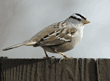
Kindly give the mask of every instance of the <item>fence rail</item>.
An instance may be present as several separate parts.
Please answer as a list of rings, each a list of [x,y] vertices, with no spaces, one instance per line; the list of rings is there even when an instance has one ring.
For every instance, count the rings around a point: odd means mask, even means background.
[[[59,59],[27,59],[10,59],[2,57],[1,59],[0,57],[1,74],[1,81],[110,81],[110,60],[108,59],[97,59],[96,61],[93,59],[80,59],[82,58],[76,59],[77,58],[71,59],[66,59],[62,61],[59,64]]]

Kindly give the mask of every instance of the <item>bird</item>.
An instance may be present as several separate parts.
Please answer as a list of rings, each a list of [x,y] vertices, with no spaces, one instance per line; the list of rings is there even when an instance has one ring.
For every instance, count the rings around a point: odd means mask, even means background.
[[[85,25],[90,23],[90,21],[81,14],[77,13],[73,13],[73,14],[64,20],[59,22],[54,23],[46,27],[40,31],[31,38],[30,39],[16,45],[10,46],[12,47],[8,47],[2,50],[5,51],[15,48],[22,46],[31,46],[36,47],[41,46],[39,47],[43,48],[44,52],[46,56],[46,58],[50,58],[49,57],[47,53],[47,51],[53,53],[59,54],[63,56],[61,59],[61,60],[66,58],[70,58],[66,56],[67,55],[63,53],[73,49],[74,48],[79,44],[83,36],[83,30],[85,26]]]

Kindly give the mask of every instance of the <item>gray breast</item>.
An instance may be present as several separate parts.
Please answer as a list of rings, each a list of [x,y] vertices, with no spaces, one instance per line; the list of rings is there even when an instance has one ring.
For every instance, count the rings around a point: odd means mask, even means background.
[[[83,34],[83,32],[79,31],[77,31],[74,36],[72,40],[73,44],[74,42],[74,47],[76,47],[80,42],[82,38]]]

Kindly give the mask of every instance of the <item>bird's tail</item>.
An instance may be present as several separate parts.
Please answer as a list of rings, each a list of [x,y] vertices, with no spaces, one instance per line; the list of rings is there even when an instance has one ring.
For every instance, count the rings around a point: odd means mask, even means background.
[[[10,50],[11,49],[19,47],[25,44],[22,43],[21,44],[13,45],[15,46],[8,47],[2,50],[5,51]]]
[[[15,48],[25,45],[28,46],[32,46],[37,43],[35,41],[31,41],[27,40],[28,41],[25,41],[22,43],[9,47],[8,47],[2,50],[5,51]]]

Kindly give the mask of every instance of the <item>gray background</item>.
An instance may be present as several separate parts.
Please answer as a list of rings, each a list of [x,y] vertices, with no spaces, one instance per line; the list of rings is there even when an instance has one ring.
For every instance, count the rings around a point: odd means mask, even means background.
[[[67,55],[67,56],[77,58],[109,58],[110,56],[110,1],[108,0],[0,0],[0,56],[6,56],[10,58],[41,58],[45,56],[43,49],[40,47],[38,47],[34,48],[30,46],[24,46],[7,51],[2,51],[3,48],[20,43],[21,43],[26,40],[31,38],[33,36],[38,32],[49,25],[56,22],[61,21],[65,19],[74,13],[80,13],[84,15],[91,23],[85,26],[84,31],[83,39],[82,40],[77,47],[70,51],[64,53]],[[47,52],[49,56],[55,56],[59,58],[62,57],[61,55]]]

